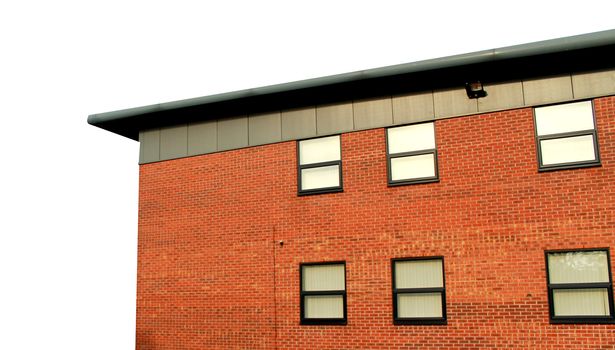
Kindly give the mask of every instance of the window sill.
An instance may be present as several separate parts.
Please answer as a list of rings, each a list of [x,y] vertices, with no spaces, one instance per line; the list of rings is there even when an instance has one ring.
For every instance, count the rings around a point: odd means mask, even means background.
[[[345,319],[302,319],[300,323],[302,325],[314,326],[325,325],[339,326],[343,326],[347,325],[347,320]]]
[[[307,190],[298,191],[298,196],[314,195],[319,194],[334,193],[343,192],[343,188],[341,187],[336,187],[332,188],[323,188],[319,189]]]
[[[418,318],[414,319],[394,319],[394,325],[447,325],[447,319],[441,318]]]
[[[592,317],[580,316],[578,317],[555,318],[551,318],[550,321],[551,324],[615,324],[615,318],[611,317]]]
[[[388,181],[388,187],[393,187],[409,185],[416,184],[433,183],[438,182],[440,181],[438,177],[434,177],[432,178],[425,178],[410,180],[406,180]]]
[[[540,166],[538,170],[540,172],[546,172],[560,170],[574,169],[594,167],[599,167],[602,165],[600,161],[594,161],[590,162],[586,162],[570,163],[548,166]]]

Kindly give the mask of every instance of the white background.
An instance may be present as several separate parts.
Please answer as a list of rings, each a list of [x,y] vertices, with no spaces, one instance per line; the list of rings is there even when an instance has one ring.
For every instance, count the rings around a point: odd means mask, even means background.
[[[233,1],[66,1],[38,1],[18,0],[1,2],[0,8],[0,349],[134,349],[137,239],[138,143],[88,125],[85,118],[90,114],[365,69],[615,28],[615,1],[398,1]]]

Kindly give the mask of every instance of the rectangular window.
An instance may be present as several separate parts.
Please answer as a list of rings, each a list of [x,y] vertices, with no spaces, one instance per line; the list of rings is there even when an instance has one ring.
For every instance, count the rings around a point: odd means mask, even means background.
[[[434,122],[390,128],[387,129],[386,137],[387,147],[388,179],[389,186],[438,181],[437,153],[435,139]]]
[[[298,141],[298,191],[299,195],[308,194],[335,192],[342,191],[342,165],[341,158],[340,135],[306,140]]]
[[[550,170],[594,166],[600,164],[599,154],[593,109],[591,101],[578,102],[535,108],[535,121],[539,166],[539,170]]]
[[[439,257],[432,258],[398,259],[392,259],[393,313],[395,324],[446,324],[446,313],[444,279],[443,258]]]
[[[578,251],[554,251],[546,253],[548,292],[550,311],[550,319],[552,323],[610,323],[614,322],[613,313],[613,296],[610,267],[610,261],[608,250],[582,250]]]
[[[331,263],[301,264],[300,268],[301,294],[300,308],[301,312],[301,324],[346,324],[346,297],[345,274],[345,263],[341,262]]]

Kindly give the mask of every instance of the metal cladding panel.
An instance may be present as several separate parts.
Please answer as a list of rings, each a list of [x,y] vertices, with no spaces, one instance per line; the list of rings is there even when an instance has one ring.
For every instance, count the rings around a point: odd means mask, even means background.
[[[343,132],[352,131],[354,127],[353,116],[353,108],[352,103],[343,103],[339,104],[334,104],[317,106],[316,110],[317,126],[317,135],[324,135],[335,134]]]
[[[552,103],[565,101],[573,99],[572,81],[570,75],[563,75],[565,76],[550,77],[527,80],[523,81],[524,99],[526,105],[536,105]]]
[[[478,99],[478,108],[480,112],[499,110],[520,107],[524,105],[523,90],[522,82],[518,81],[516,82],[509,82],[490,84],[485,84],[483,89],[487,92],[487,96]]]
[[[217,137],[218,151],[234,149],[240,148],[248,146],[248,119],[246,115],[242,117],[237,117],[218,120],[217,127]]]
[[[177,126],[161,128],[160,131],[160,159],[163,160],[173,159],[188,156],[188,137],[187,124]]]
[[[583,98],[615,94],[615,70],[610,70],[606,71],[594,72],[579,74],[573,74],[572,79],[573,89],[575,98]]]
[[[396,124],[403,124],[431,120],[435,118],[434,109],[433,93],[431,92],[393,96],[392,101],[393,123]]]
[[[207,121],[209,122],[194,123],[188,124],[188,155],[194,155],[211,153],[217,151],[217,121]]]
[[[369,129],[391,125],[393,121],[392,106],[392,102],[390,97],[385,98],[370,99],[357,101],[353,102],[354,114],[354,122],[355,130]]]
[[[275,112],[273,113],[250,115],[248,119],[249,141],[249,145],[259,145],[277,142],[281,141],[281,116],[280,112]]]
[[[435,91],[434,94],[434,110],[436,118],[440,118],[477,113],[478,111],[478,105],[477,100],[468,98],[465,88],[457,88],[459,89],[454,89]]]
[[[311,107],[309,108],[305,108],[286,110],[281,112],[282,124],[282,140],[289,140],[307,138],[316,136],[316,107]]]
[[[160,129],[151,129],[153,130],[142,131],[139,133],[140,151],[139,163],[142,164],[151,162],[155,162],[160,160]]]

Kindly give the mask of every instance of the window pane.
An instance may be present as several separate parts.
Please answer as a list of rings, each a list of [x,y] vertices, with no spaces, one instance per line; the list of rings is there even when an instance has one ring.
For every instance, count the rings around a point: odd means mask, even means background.
[[[593,135],[580,136],[554,139],[540,141],[541,147],[543,165],[547,165],[583,161],[590,161],[596,159],[595,155]]]
[[[594,126],[591,100],[582,102],[535,108],[537,133],[539,136],[567,132],[594,129]]]
[[[339,295],[322,295],[317,296],[305,296],[304,311],[304,318],[343,318],[343,296]]]
[[[608,292],[607,289],[599,288],[601,289],[553,289],[554,312],[555,316],[609,316]]]
[[[302,267],[303,271],[302,278],[303,278],[302,285],[303,291],[336,291],[345,290],[345,269],[344,265],[338,264],[331,265],[325,264],[327,265],[311,265]]]
[[[300,165],[310,164],[322,162],[340,160],[341,157],[340,152],[340,140],[339,136],[333,136],[301,141],[299,141],[300,155]]]
[[[322,188],[335,187],[340,186],[339,177],[339,165],[331,165],[333,166],[317,167],[315,168],[301,169],[301,189],[306,190]]]
[[[412,317],[442,317],[442,298],[441,293],[411,293],[406,294],[397,294],[397,318]]]
[[[550,253],[548,256],[548,263],[550,283],[581,283],[604,282],[609,282],[608,266],[607,261],[607,256],[605,251],[589,251],[587,252],[578,252]]]
[[[430,288],[434,287],[438,288],[443,287],[442,262],[441,260],[413,260],[409,261],[399,261],[395,262],[395,288]]]
[[[411,156],[405,157],[391,158],[391,179],[394,181],[399,180],[414,179],[428,177],[434,177],[435,173],[434,154],[427,154],[423,155]]]
[[[420,124],[412,125],[387,129],[388,135],[388,150],[389,154],[422,150],[429,149],[435,149],[434,124],[432,123],[424,123]]]

